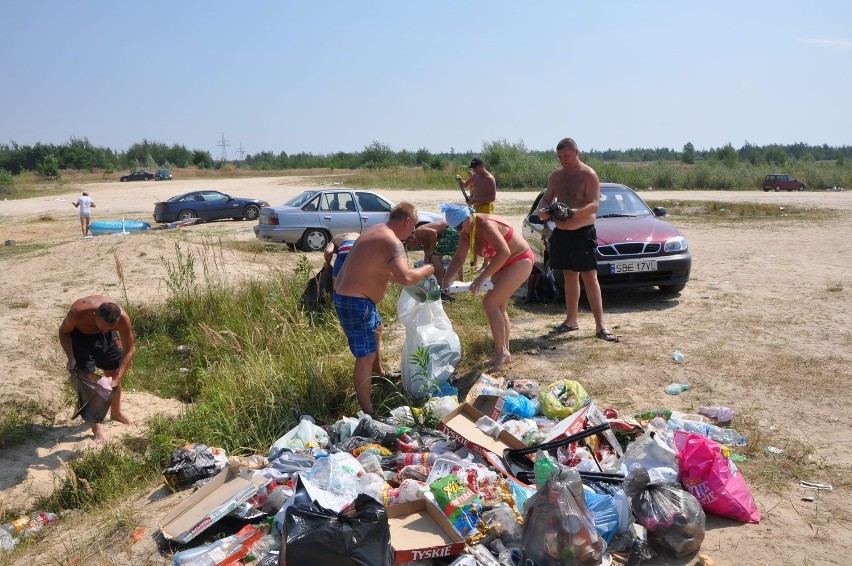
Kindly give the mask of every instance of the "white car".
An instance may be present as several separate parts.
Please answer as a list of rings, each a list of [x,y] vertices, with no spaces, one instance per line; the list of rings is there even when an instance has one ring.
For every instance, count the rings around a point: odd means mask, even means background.
[[[319,189],[303,191],[280,206],[265,207],[261,209],[258,224],[254,226],[255,236],[261,240],[299,247],[305,251],[321,251],[335,235],[348,232],[361,232],[370,226],[386,222],[394,204],[375,192],[357,189]],[[418,211],[417,225],[441,220],[443,216]]]

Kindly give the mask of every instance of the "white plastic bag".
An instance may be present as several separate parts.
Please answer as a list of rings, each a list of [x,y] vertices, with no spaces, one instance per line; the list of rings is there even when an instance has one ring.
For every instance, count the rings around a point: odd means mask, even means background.
[[[398,318],[406,328],[406,334],[402,350],[401,369],[402,383],[407,392],[416,399],[439,392],[441,385],[448,380],[461,357],[461,347],[459,339],[453,329],[440,301],[430,302],[420,302],[404,289],[397,303]],[[428,362],[421,365],[411,358],[422,351],[420,347],[428,352]]]

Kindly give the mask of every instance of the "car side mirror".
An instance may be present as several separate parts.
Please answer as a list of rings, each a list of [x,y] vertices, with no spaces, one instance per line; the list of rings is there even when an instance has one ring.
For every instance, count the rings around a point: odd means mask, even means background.
[[[664,207],[655,207],[654,209],[653,207],[653,212],[656,217],[661,217],[666,215],[668,210]]]
[[[544,224],[544,221],[540,218],[538,214],[532,214],[528,217],[528,221],[532,224]]]

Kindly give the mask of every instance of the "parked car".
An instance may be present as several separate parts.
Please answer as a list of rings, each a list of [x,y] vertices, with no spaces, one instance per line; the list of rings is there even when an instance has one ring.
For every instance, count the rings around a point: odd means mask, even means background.
[[[360,232],[369,226],[386,222],[394,204],[375,192],[356,189],[326,189],[322,190],[307,190],[295,196],[280,206],[264,208],[260,211],[259,223],[253,227],[257,239],[296,246],[306,251],[318,251],[323,249],[333,236],[347,232]],[[417,225],[440,220],[442,215],[418,212]]]
[[[665,293],[676,293],[682,291],[689,278],[692,260],[687,241],[683,234],[671,225],[659,218],[666,215],[666,209],[662,207],[651,209],[631,188],[620,184],[602,183],[599,208],[596,215],[597,246],[596,251],[598,279],[602,288],[633,288],[657,286]],[[523,223],[523,234],[534,252],[539,265],[545,267],[549,265],[548,239],[554,227],[552,221],[544,222],[538,215],[539,203],[544,194],[543,190],[537,197]],[[560,269],[555,274],[558,284],[563,287],[563,277]]]
[[[216,190],[199,190],[178,195],[170,198],[166,201],[156,203],[154,210],[154,220],[159,223],[193,219],[206,220],[230,219],[237,220],[257,220],[261,208],[269,206],[268,202],[261,199],[233,197]]]
[[[778,192],[781,190],[793,191],[794,190],[803,191],[806,185],[804,182],[797,180],[794,176],[786,174],[770,174],[765,177],[762,184],[762,188],[765,193],[771,190]]]
[[[155,175],[145,170],[134,170],[127,175],[120,177],[120,182],[133,181],[141,181],[154,179]]]
[[[172,174],[170,170],[165,168],[160,168],[155,171],[154,178],[156,180],[172,180]]]

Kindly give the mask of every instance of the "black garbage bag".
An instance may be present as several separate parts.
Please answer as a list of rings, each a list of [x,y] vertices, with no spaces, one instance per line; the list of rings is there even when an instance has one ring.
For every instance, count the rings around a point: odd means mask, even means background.
[[[705,536],[705,514],[698,500],[677,483],[652,483],[646,468],[638,467],[630,471],[623,484],[625,493],[628,497],[637,522],[648,530],[648,540],[657,550],[661,550],[678,557],[683,557],[699,549]]]
[[[224,463],[216,460],[211,449],[204,444],[194,443],[175,450],[172,455],[171,465],[162,472],[166,484],[173,490],[185,489],[200,480],[214,476],[224,467]]]
[[[393,558],[387,514],[384,505],[372,497],[362,493],[339,513],[324,508],[309,496],[300,476],[297,476],[292,499],[285,507],[284,529],[282,533],[282,565],[377,566],[392,566]]]
[[[320,307],[330,303],[331,297],[333,290],[333,271],[331,265],[325,264],[321,270],[312,278],[309,280],[300,300],[302,306],[309,310],[318,310]]]
[[[96,381],[100,376],[81,370],[71,371],[71,382],[77,393],[78,399],[77,409],[72,418],[79,416],[87,423],[102,423],[111,405],[116,389],[107,390],[99,386]],[[95,380],[91,380],[88,376],[93,376]]]

